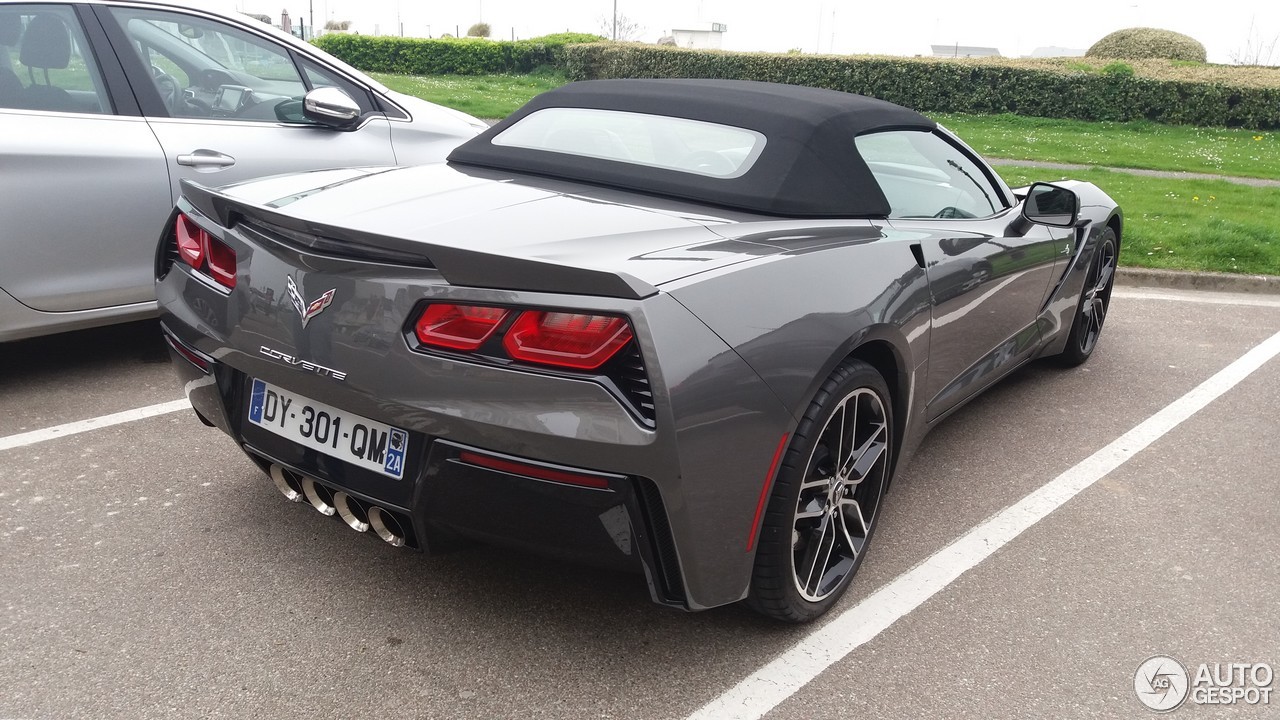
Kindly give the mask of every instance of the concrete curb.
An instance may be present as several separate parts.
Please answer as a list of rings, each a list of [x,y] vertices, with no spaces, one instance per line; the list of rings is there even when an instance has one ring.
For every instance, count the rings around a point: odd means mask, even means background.
[[[1260,294],[1280,294],[1280,276],[1256,275],[1239,275],[1220,273],[1178,271],[1121,267],[1117,269],[1116,279],[1117,285],[1129,287],[1153,287],[1175,289]]]

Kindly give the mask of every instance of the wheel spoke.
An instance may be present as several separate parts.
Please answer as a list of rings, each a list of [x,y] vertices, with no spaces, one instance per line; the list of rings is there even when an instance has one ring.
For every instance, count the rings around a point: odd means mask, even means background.
[[[841,404],[839,408],[840,416],[840,424],[837,435],[837,444],[833,466],[839,468],[841,464],[843,456],[845,439],[845,430],[848,411],[848,397]]]
[[[859,548],[849,530],[849,521],[847,516],[844,511],[843,503],[838,514],[839,518],[840,529],[852,559],[856,560],[859,554]],[[861,514],[859,510],[859,522],[862,523]],[[865,530],[864,533],[861,537],[865,537]]]
[[[801,484],[801,492],[817,487],[826,487],[830,485],[833,479],[834,478],[818,478],[818,479],[806,481]]]
[[[804,507],[805,509],[797,512],[796,517],[797,523],[802,520],[806,520],[820,517],[828,510],[815,498],[809,501]]]
[[[1102,266],[1100,269],[1098,280],[1094,288],[1095,293],[1104,293],[1110,282],[1114,272],[1114,267],[1111,262],[1110,258],[1104,258]]]
[[[829,549],[824,553],[823,548],[831,523],[828,518],[823,521],[817,530],[817,538],[810,542],[806,548],[803,565],[808,567],[803,585],[806,592],[813,593],[810,589],[813,584],[815,572],[819,565],[819,558],[825,554],[829,557]],[[817,578],[821,579],[820,573]]]
[[[841,517],[847,519],[846,510],[852,509],[857,519],[858,524],[862,534],[858,537],[865,538],[869,531],[869,525],[862,511],[861,505],[855,498],[846,498],[840,501]]]
[[[861,483],[884,453],[887,446],[885,439],[887,432],[887,426],[881,423],[863,445],[854,454],[844,476],[852,479],[854,485]]]
[[[823,535],[824,538],[830,535],[830,541],[826,544],[826,548],[825,552],[821,553],[822,558],[820,563],[816,563],[815,567],[819,569],[816,579],[811,576],[810,581],[812,585],[810,592],[817,594],[823,584],[823,580],[827,577],[827,569],[833,552],[837,544],[837,536],[838,528],[834,527],[835,520],[833,515],[825,524]]]

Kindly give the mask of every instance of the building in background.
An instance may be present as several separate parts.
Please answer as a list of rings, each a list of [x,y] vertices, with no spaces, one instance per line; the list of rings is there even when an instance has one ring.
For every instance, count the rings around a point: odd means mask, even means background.
[[[933,57],[946,58],[1002,57],[998,48],[990,47],[955,45],[931,45]]]
[[[693,23],[684,29],[672,29],[670,35],[676,46],[685,48],[700,49],[722,49],[723,36],[727,29],[727,24],[713,22]]]

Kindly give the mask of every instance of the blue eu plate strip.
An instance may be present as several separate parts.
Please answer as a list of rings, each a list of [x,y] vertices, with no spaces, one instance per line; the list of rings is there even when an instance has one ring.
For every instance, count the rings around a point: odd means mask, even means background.
[[[256,424],[261,424],[266,391],[265,383],[262,380],[254,379],[252,385],[249,412],[249,419]]]

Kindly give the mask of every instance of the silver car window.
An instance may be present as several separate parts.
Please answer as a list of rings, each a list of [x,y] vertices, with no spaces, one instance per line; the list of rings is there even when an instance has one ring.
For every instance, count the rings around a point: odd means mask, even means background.
[[[0,107],[44,111],[99,114],[112,113],[112,108],[99,71],[90,52],[79,21],[69,5],[0,5]]]
[[[279,122],[275,109],[281,103],[300,100],[308,88],[287,49],[253,34],[224,23],[197,16],[150,9],[112,8],[111,12],[124,30],[144,66],[148,68],[167,114],[171,116],[266,122]]]

